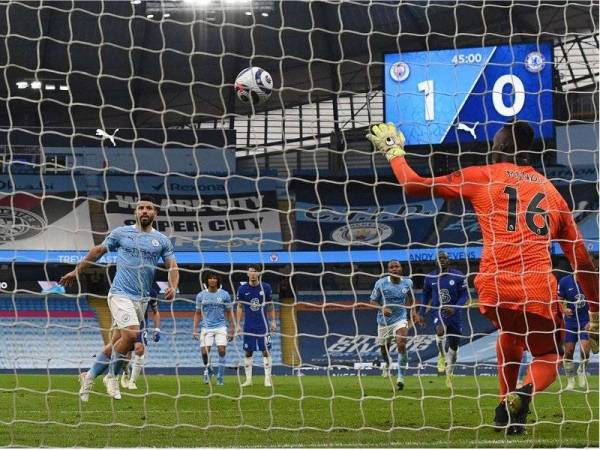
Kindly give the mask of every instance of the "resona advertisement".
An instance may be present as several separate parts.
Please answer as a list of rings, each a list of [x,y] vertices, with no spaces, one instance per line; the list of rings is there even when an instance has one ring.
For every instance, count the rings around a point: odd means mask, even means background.
[[[263,181],[259,183],[239,178],[224,179],[210,176],[203,176],[198,178],[170,177],[141,177],[135,177],[133,184],[130,177],[113,177],[107,180],[109,200],[106,207],[109,229],[134,223],[134,208],[139,193],[152,196],[161,206],[154,226],[161,232],[171,238],[176,251],[244,251],[277,250],[281,248],[281,236],[276,194],[274,184]]]
[[[296,224],[298,247],[305,249],[319,249],[340,250],[350,246],[362,249],[371,248],[399,248],[416,247],[425,242],[433,227],[435,217],[443,204],[442,199],[429,200],[405,201],[402,190],[391,183],[378,183],[374,187],[356,182],[350,182],[346,184],[324,183],[307,185],[303,182],[292,183],[291,189],[296,191]]]

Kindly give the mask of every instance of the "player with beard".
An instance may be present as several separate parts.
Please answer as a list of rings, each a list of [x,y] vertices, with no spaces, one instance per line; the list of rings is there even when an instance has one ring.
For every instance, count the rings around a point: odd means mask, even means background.
[[[126,355],[133,347],[140,330],[140,324],[143,320],[158,261],[162,259],[168,270],[169,287],[164,291],[165,299],[170,300],[174,298],[179,281],[179,274],[171,242],[167,237],[154,229],[152,225],[159,211],[151,198],[143,197],[137,203],[135,211],[136,225],[122,226],[113,230],[101,244],[93,247],[74,270],[64,275],[60,280],[60,284],[67,287],[77,280],[79,275],[106,253],[110,251],[117,251],[116,273],[111,286],[107,300],[113,321],[114,330],[111,348],[99,352],[95,362],[90,370],[80,376],[80,397],[83,402],[88,400],[95,378],[108,370],[103,380],[109,396],[115,399],[121,399],[118,379],[126,359]]]

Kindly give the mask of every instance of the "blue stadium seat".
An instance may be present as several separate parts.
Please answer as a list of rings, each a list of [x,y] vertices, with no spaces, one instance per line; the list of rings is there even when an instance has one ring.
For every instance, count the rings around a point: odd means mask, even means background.
[[[95,318],[26,318],[17,320],[6,318],[0,318],[0,339],[2,346],[0,361],[0,369],[26,368],[31,369],[62,368],[88,368],[92,359],[92,355],[100,349],[103,344],[98,322]]]
[[[0,350],[0,369],[8,369],[21,368],[25,369],[72,368],[87,369],[93,361],[92,357],[103,345],[97,318],[18,318],[0,318],[0,340],[3,344]],[[146,367],[196,367],[200,369],[202,365],[198,341],[192,339],[191,333],[193,322],[193,318],[179,318],[173,319],[164,316],[161,322],[162,338],[159,343],[149,343],[146,355]],[[234,342],[228,345],[227,365],[236,366],[242,363],[243,357],[241,337]],[[281,365],[281,336],[275,333],[272,337],[273,365]],[[255,365],[262,366],[262,356],[260,352],[255,352]],[[217,360],[216,349],[213,349],[213,361]]]
[[[202,367],[202,363],[198,341],[192,338],[193,318],[179,318],[175,319],[163,318],[161,322],[161,329],[163,336],[158,344],[150,343],[146,353],[146,367]],[[243,358],[242,341],[240,337],[234,342],[229,344],[227,350],[227,365],[237,366],[242,364]],[[277,333],[272,336],[272,347],[273,365],[281,365],[281,336]],[[262,365],[262,356],[261,352],[255,352],[255,365]],[[217,360],[216,348],[213,347],[212,362]]]
[[[83,296],[74,298],[62,296],[38,296],[18,294],[13,296],[0,296],[0,311],[13,311],[15,310],[22,311],[26,310],[33,311],[92,311],[86,297]]]

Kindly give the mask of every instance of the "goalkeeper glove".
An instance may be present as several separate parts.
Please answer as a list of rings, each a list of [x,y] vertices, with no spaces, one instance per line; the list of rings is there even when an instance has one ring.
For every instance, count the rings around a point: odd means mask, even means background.
[[[588,337],[591,349],[594,354],[597,354],[599,351],[599,340],[598,342],[599,334],[599,312],[589,312],[589,322],[586,328],[588,332]]]
[[[161,332],[159,328],[155,328],[152,336],[153,342],[158,343],[160,340],[161,336]]]
[[[371,130],[373,134],[367,134],[366,137],[375,147],[379,151],[383,153],[389,161],[400,156],[404,156],[406,152],[404,150],[405,138],[402,132],[396,129],[393,123],[374,125]]]

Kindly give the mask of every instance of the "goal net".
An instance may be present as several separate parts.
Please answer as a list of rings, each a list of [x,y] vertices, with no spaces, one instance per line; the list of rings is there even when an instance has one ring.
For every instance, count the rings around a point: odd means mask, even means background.
[[[535,139],[528,155],[535,170],[549,179],[569,205],[590,254],[598,257],[598,8],[594,2],[297,1],[235,0],[135,0],[118,2],[2,2],[0,9],[1,60],[4,73],[0,88],[0,446],[390,446],[416,447],[545,446],[598,446],[598,362],[584,333],[587,302],[576,284],[567,284],[572,270],[558,243],[551,244],[552,276],[560,280],[567,323],[551,332],[570,330],[563,346],[567,360],[552,385],[533,400],[523,436],[508,436],[494,427],[498,395],[496,329],[480,311],[474,280],[480,270],[483,240],[473,205],[464,199],[446,200],[431,193],[415,197],[402,189],[387,160],[364,138],[372,124],[393,122],[406,136],[406,160],[419,175],[429,178],[488,163],[493,137],[513,117],[531,123]],[[135,225],[135,204],[146,195],[159,207],[153,227],[170,240],[180,271],[176,299],[165,300],[169,271],[159,262],[149,295],[158,300],[158,316],[149,310],[144,343],[132,353],[130,371],[140,367],[135,389],[124,381],[119,401],[107,394],[101,370],[84,402],[77,375],[91,371],[102,352],[110,352],[115,327],[106,299],[122,255],[110,251],[78,276],[76,284],[66,289],[56,283],[117,227]],[[208,289],[207,272],[218,273],[220,285],[244,313],[240,331],[225,345],[212,345],[206,364],[193,334],[198,292]],[[391,260],[399,261],[403,275],[397,300],[421,302],[424,323],[401,326],[402,308],[384,311],[395,316],[386,339],[378,315],[395,286],[374,289],[377,283],[389,283]],[[252,265],[258,266],[262,284],[256,295],[243,296]],[[439,316],[455,304],[453,321],[440,328]],[[270,285],[273,314],[261,302]],[[248,328],[253,313],[261,318],[257,329]],[[440,253],[449,259],[438,274]]]

